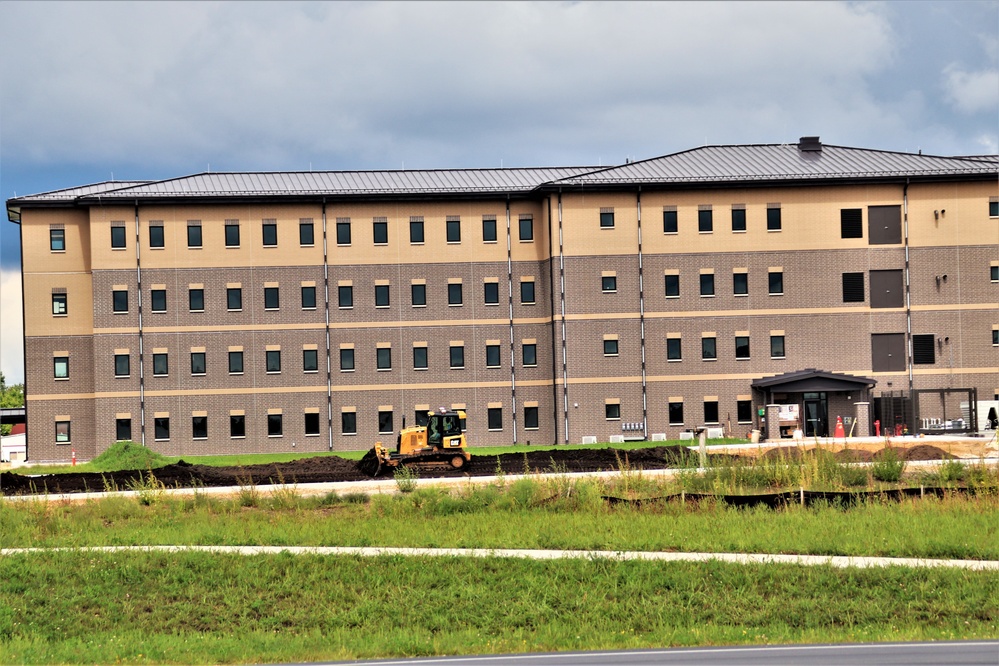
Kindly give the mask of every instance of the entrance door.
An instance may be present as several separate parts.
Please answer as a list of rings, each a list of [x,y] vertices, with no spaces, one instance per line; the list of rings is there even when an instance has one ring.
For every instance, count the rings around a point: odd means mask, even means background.
[[[804,401],[804,435],[807,437],[828,437],[827,398],[825,392],[819,393],[805,393],[803,397]]]

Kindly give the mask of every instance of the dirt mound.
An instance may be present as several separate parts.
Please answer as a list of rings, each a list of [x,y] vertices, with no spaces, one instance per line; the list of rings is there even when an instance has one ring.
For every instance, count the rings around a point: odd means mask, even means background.
[[[795,462],[800,462],[803,456],[803,451],[796,447],[777,447],[764,452],[759,458],[770,461]]]
[[[937,460],[948,460],[956,458],[953,455],[938,447],[931,445],[918,445],[908,448],[896,448],[895,450],[899,455],[900,459],[912,461]],[[887,449],[883,449],[873,454],[875,459],[879,459]]]
[[[845,448],[834,453],[834,457],[837,462],[847,463],[860,462],[871,462],[873,458],[873,454],[869,451],[861,449],[853,449]]]

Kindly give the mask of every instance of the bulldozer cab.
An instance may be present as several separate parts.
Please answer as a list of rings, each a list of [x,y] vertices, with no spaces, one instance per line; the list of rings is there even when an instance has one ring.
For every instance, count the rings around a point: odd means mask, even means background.
[[[442,413],[430,412],[428,415],[427,430],[428,436],[428,444],[437,447],[441,447],[448,438],[453,437],[460,436],[463,430],[462,426],[465,419],[463,413],[459,412],[446,412]]]

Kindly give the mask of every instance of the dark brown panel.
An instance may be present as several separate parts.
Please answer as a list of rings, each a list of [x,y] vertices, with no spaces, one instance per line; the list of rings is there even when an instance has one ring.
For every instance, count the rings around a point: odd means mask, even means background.
[[[898,244],[902,242],[901,229],[901,207],[897,205],[890,206],[868,206],[869,241],[870,245],[889,244]]]
[[[904,371],[906,367],[905,354],[905,333],[893,333],[891,334],[872,334],[871,338],[872,358],[872,368],[874,372],[897,372]]]
[[[891,308],[904,306],[903,281],[902,270],[875,270],[870,272],[871,308]]]

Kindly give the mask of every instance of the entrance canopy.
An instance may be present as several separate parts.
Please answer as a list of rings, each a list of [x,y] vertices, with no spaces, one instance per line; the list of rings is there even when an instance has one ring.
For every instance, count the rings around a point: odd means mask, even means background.
[[[820,370],[812,368],[753,380],[751,384],[752,388],[771,393],[837,392],[848,392],[861,391],[871,388],[877,383],[874,379]]]

